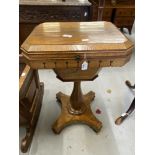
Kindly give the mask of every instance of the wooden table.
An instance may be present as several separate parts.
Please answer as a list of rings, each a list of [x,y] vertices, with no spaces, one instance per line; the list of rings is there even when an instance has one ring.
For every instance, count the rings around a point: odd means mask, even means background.
[[[74,87],[71,96],[66,95],[61,92],[56,94],[57,100],[61,103],[61,107],[62,111],[59,117],[54,124],[52,128],[55,133],[60,133],[61,130],[68,125],[78,122],[87,124],[88,125],[97,132],[101,130],[102,124],[94,115],[91,110],[90,104],[95,97],[95,93],[91,91],[84,95],[82,93],[80,85],[81,81],[91,81],[95,79],[98,75],[98,73],[102,67],[109,67],[118,66],[118,67],[122,66],[129,61],[132,52],[133,44],[130,40],[123,35],[112,23],[108,22],[60,22],[54,23],[48,22],[39,25],[36,27],[22,45],[21,47],[22,53],[26,59],[28,64],[34,69],[53,69],[57,75],[57,79],[58,78],[63,81],[74,81]]]

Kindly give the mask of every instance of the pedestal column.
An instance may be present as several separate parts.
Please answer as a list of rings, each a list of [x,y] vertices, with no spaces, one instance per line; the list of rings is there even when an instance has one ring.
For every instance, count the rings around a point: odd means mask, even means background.
[[[102,124],[94,115],[91,110],[90,104],[95,97],[95,93],[91,91],[85,95],[82,94],[81,88],[80,86],[81,82],[79,81],[74,81],[74,87],[71,96],[66,95],[62,93],[61,92],[57,93],[56,97],[58,101],[61,105],[61,113],[60,115],[52,127],[53,131],[58,134],[60,133],[63,128],[74,123],[81,123],[86,124],[91,127],[94,131],[99,132],[102,126]]]
[[[81,81],[76,81],[75,83],[74,81],[74,86],[70,99],[70,103],[68,109],[71,114],[79,114],[83,113],[86,108],[86,106],[84,102],[84,97],[81,90]]]

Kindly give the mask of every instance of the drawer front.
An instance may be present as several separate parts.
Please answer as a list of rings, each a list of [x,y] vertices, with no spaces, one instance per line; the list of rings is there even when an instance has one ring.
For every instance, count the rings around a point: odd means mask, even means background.
[[[135,9],[133,8],[124,8],[122,9],[116,9],[116,17],[125,16],[135,16]]]
[[[66,61],[64,60],[54,60],[50,61],[44,61],[46,62],[41,61],[37,61],[29,62],[29,65],[34,69],[60,69],[77,68],[81,68],[82,64],[84,61],[67,60]],[[110,58],[106,59],[108,58],[94,59],[87,59],[88,64],[88,68],[98,68],[102,67],[117,66],[121,66],[125,64],[128,60],[128,57],[123,57],[121,58]]]
[[[115,17],[114,24],[119,27],[124,26],[132,26],[134,22],[134,17],[121,17],[119,18],[120,17],[116,18]]]
[[[20,6],[19,11],[19,17],[20,23],[40,23],[44,22],[57,21],[57,22],[62,21],[84,21],[89,19],[90,14],[89,7],[81,6],[65,6],[67,7],[61,6]]]

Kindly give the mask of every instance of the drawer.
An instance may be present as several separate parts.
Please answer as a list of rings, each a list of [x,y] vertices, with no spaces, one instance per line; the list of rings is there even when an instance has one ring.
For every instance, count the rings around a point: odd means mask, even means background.
[[[77,68],[81,68],[82,64],[85,61],[80,61],[78,62],[74,60],[55,60],[49,61],[51,60],[47,61],[46,59],[46,62],[41,61],[37,61],[29,62],[29,65],[34,69],[62,69]],[[120,58],[114,58],[111,57],[107,58],[102,58],[98,59],[100,58],[94,59],[87,59],[88,64],[88,68],[98,68],[103,67],[116,66],[120,66],[124,65],[127,60],[128,59],[124,57]]]
[[[121,17],[119,18],[120,17],[116,18],[115,17],[114,24],[119,27],[124,26],[132,26],[134,22],[134,17]]]
[[[135,16],[135,9],[133,8],[125,8],[121,9],[116,9],[116,12],[115,17],[126,16]]]

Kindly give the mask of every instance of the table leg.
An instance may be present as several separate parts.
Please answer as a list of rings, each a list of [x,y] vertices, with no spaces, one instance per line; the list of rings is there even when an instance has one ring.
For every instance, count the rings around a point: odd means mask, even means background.
[[[74,87],[71,96],[66,95],[60,92],[56,95],[58,102],[60,102],[61,106],[61,113],[59,117],[56,121],[52,127],[53,131],[58,134],[59,133],[60,133],[63,128],[74,123],[82,123],[86,124],[91,127],[94,131],[99,132],[102,126],[102,124],[94,115],[91,110],[90,104],[91,102],[95,97],[95,93],[91,91],[85,95],[83,95],[81,90],[80,83],[81,83],[79,80],[78,82],[74,82]]]

